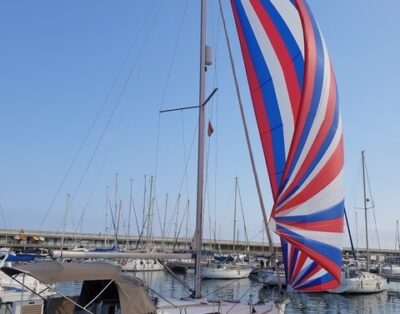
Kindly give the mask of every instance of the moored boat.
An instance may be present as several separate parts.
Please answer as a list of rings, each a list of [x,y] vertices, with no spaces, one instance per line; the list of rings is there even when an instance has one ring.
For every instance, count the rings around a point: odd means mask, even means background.
[[[355,269],[351,269],[349,270],[343,271],[341,284],[337,289],[327,290],[331,293],[344,294],[367,294],[378,293],[383,291],[387,289],[388,284],[387,279],[379,275],[366,272]]]
[[[210,264],[202,268],[202,278],[207,279],[235,279],[248,278],[253,268],[247,267],[242,267],[237,265],[219,264],[215,264]]]
[[[119,262],[123,271],[135,271],[133,272],[141,271],[158,271],[163,270],[163,267],[157,260],[153,259],[149,259],[145,260],[141,259],[124,259]]]
[[[382,274],[384,275],[388,274],[389,275],[395,275],[400,276],[400,265],[395,264],[391,264],[387,263],[389,264],[384,264],[381,269]]]
[[[279,284],[283,286],[286,286],[286,282],[285,273],[283,270],[279,270],[279,278],[278,280],[278,275],[276,271],[271,269],[267,269],[260,272],[257,279],[258,282],[268,286],[278,286]]]
[[[126,314],[152,313],[167,314],[183,313],[192,314],[219,313],[273,313],[277,314],[284,313],[285,303],[266,302],[265,304],[241,304],[222,301],[213,302],[205,299],[175,299],[164,297],[160,298],[150,298],[146,289],[150,289],[139,279],[128,273],[122,271],[120,267],[107,263],[94,262],[90,263],[64,263],[51,261],[16,267],[3,267],[2,270],[11,277],[28,275],[38,280],[51,290],[58,291],[50,285],[56,282],[83,281],[80,296],[68,296],[60,293],[61,297],[57,296],[47,297],[36,305],[36,313],[82,313],[82,311],[91,313],[118,312]],[[18,300],[8,303],[15,314],[25,313]],[[42,296],[42,291],[35,294]]]

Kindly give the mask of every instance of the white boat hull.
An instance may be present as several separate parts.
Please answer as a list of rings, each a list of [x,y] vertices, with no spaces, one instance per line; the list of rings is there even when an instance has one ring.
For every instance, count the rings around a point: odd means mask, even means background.
[[[328,292],[340,294],[365,294],[378,293],[386,290],[388,285],[387,280],[383,277],[378,275],[359,271],[361,272],[357,272],[357,276],[352,278],[346,278],[343,274],[342,281],[341,285],[337,289],[329,290]]]
[[[128,259],[120,262],[121,267],[123,271],[133,271],[137,272],[140,271],[159,271],[163,270],[163,267],[158,261],[151,259],[144,260],[140,259]]]
[[[183,313],[190,314],[203,314],[216,313],[223,314],[228,313],[232,314],[255,313],[283,314],[285,310],[285,302],[279,303],[270,302],[263,304],[252,305],[236,303],[222,302],[209,302],[205,300],[176,300],[168,299],[170,303],[164,302],[160,303],[157,308],[157,314],[179,314]]]
[[[258,276],[258,277],[257,281],[265,285],[272,286],[277,286],[278,284],[278,277],[275,271],[269,270],[265,271],[262,271]],[[279,283],[283,286],[287,285],[286,284],[285,272],[280,272],[279,275]]]
[[[382,273],[385,275],[389,275],[400,276],[400,265],[392,264],[387,264],[382,267]]]
[[[248,278],[251,272],[251,268],[232,268],[226,267],[220,268],[208,267],[204,267],[202,270],[202,278],[209,279],[233,279]]]

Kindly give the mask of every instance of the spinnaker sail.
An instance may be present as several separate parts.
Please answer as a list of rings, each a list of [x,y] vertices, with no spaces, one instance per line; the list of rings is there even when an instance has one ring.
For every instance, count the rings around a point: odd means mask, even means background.
[[[325,291],[339,286],[341,278],[343,223],[344,207],[343,168],[344,167],[342,124],[338,106],[336,80],[325,42],[317,24],[307,4],[302,0],[231,0],[232,7],[241,47],[251,95],[269,176],[274,203],[269,223],[272,229],[280,236],[287,283],[296,291]]]

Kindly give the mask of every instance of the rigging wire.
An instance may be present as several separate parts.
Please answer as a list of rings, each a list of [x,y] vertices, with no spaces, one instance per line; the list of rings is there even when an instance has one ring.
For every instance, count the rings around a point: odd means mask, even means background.
[[[241,208],[242,217],[243,221],[244,231],[247,244],[247,246],[249,245],[249,241],[248,236],[246,223],[245,218],[243,205],[242,200],[239,184],[238,186],[238,191],[239,201]]]
[[[179,193],[176,200],[174,208],[173,213],[170,217],[168,223],[168,227],[165,234],[168,235],[170,234],[171,230],[172,227],[174,223],[173,222],[177,213],[181,195]]]
[[[83,217],[87,210],[92,199],[101,175],[103,171],[105,165],[111,151],[111,149],[112,143],[111,142],[108,150],[103,160],[99,170],[95,179],[95,181],[90,192],[87,200],[81,214],[81,218],[75,230],[75,232],[82,226],[83,222]],[[58,231],[60,229],[57,229],[57,233]]]
[[[187,160],[186,152],[186,148],[185,131],[183,115],[183,111],[181,111],[181,120],[182,134],[183,152],[184,160]],[[186,189],[187,197],[189,197],[189,185],[187,172],[185,172],[184,177],[184,179],[186,183]]]
[[[187,214],[188,209],[189,209],[188,205],[187,205],[183,213],[181,221],[176,235],[175,236],[173,248],[174,251],[177,244],[178,240],[182,227],[183,223],[185,220],[185,218]]]
[[[376,237],[377,238],[378,248],[381,249],[379,236],[377,223],[376,221],[375,208],[375,204],[373,200],[373,197],[370,183],[368,170],[367,165],[365,162],[365,168],[367,183],[370,197],[371,203],[372,207],[371,205],[374,220]]]
[[[170,79],[175,61],[176,54],[178,45],[180,41],[182,31],[187,11],[187,9],[189,1],[187,0],[185,2],[185,6],[183,12],[178,29],[178,33],[175,42],[171,60],[168,69],[166,81],[163,90],[159,111],[163,108],[165,101],[167,91],[169,84]],[[159,143],[160,131],[160,122],[161,116],[159,112],[157,127],[156,150],[155,170],[154,174],[157,178],[158,168]]]
[[[105,208],[104,231],[104,248],[106,248],[108,235],[109,228],[108,223],[108,192],[109,186],[106,186],[106,197]]]
[[[253,287],[250,285],[248,289],[245,290],[243,294],[239,297],[238,301],[241,301],[247,294],[251,289]],[[230,309],[226,312],[227,314],[231,312],[240,302],[236,303],[234,303]],[[251,307],[251,304],[249,304],[249,307]]]
[[[51,201],[39,226],[38,231],[41,231],[43,226],[61,191],[75,164],[85,145],[88,140],[90,135],[104,108],[109,99],[126,65],[141,34],[144,27],[152,13],[155,6],[156,1],[155,1],[146,16],[143,23],[136,34],[135,38],[131,44],[128,53],[125,58],[118,71],[107,93],[105,98],[101,104],[98,110],[77,151],[66,173],[56,191],[56,192]]]
[[[160,103],[158,119],[157,124],[156,149],[155,150],[155,168],[154,173],[155,179],[154,186],[154,191],[156,191],[157,178],[158,174],[159,156],[160,131],[161,129],[161,115],[160,111],[164,106],[168,88],[173,69],[175,62],[177,51],[178,46],[180,42],[181,36],[189,2],[190,1],[186,0],[178,28],[177,36],[176,37],[172,54],[167,73],[165,84],[163,89]]]
[[[244,278],[245,277],[241,277],[239,278],[233,279],[229,281],[228,282],[228,283],[222,286],[221,286],[214,290],[210,292],[209,292],[203,296],[203,298],[207,298],[206,297],[219,291],[224,289],[229,286],[235,283]]]
[[[221,22],[221,17],[217,12],[217,27],[215,27],[214,22],[215,16],[214,14],[215,10],[214,6],[214,2],[212,0],[211,5],[211,17],[212,15],[211,24],[211,29],[216,31],[216,35],[214,31],[212,33],[213,37],[213,46],[215,47],[214,60],[214,64],[213,89],[218,85],[218,64],[219,38]],[[218,190],[217,186],[218,178],[218,142],[219,132],[215,132],[214,138],[215,148],[215,153],[214,166],[215,170],[214,175],[214,226],[213,230],[214,236],[214,243],[216,246],[217,230],[217,225],[216,223],[217,219],[216,215],[217,211],[217,195]],[[215,107],[215,118],[214,122],[216,127],[219,127],[218,120],[218,112],[219,94],[217,94],[215,98],[212,99],[212,104],[216,105],[211,107],[214,109]]]
[[[197,133],[198,127],[197,123],[195,126],[195,130],[194,130],[190,147],[186,162],[185,163],[184,173],[183,173],[178,192],[180,195],[183,187],[185,175],[186,174],[188,170],[188,166],[193,148]],[[170,222],[168,232],[167,234],[169,234],[170,229],[171,225],[171,220]],[[175,215],[174,213],[173,217]],[[175,209],[176,211],[176,208]]]
[[[137,64],[149,38],[161,10],[162,5],[160,5],[156,13],[153,18],[152,22],[143,42],[141,47],[137,55],[135,60],[132,65],[127,78],[125,81],[121,91],[120,92],[109,117],[97,143],[82,175],[78,185],[74,192],[73,197],[72,195],[71,203],[73,202],[83,182],[95,156],[111,123],[113,117],[121,101],[123,95],[133,74]]]
[[[357,210],[359,209],[356,205],[357,200],[356,199],[356,195],[359,195],[358,190],[360,186],[362,170],[362,167],[356,167],[356,174],[353,181],[352,187],[352,191],[350,195],[351,198],[350,198],[349,202],[354,210],[355,210],[355,219],[356,239],[356,251],[358,250],[359,246],[359,242],[358,221],[358,217]],[[350,235],[347,236],[350,238]]]
[[[154,201],[155,199],[154,203],[155,203],[154,205],[156,209],[157,213],[157,215],[160,227],[160,232],[162,236],[163,230],[162,232],[162,227],[163,225],[162,224],[160,211],[160,207],[159,205],[157,195],[155,190],[154,193]]]
[[[137,229],[137,233],[138,235],[140,230],[139,227],[139,223],[137,215],[137,213],[134,200],[133,195],[132,196],[132,208],[134,213],[135,221]],[[132,178],[131,180],[133,180]]]
[[[216,242],[216,222],[217,200],[217,147],[218,149],[217,140],[217,135],[215,135],[215,161],[214,184],[214,225],[212,222],[211,209],[210,200],[211,202],[209,183],[209,172],[211,145],[211,136],[208,137],[207,144],[206,168],[205,173],[205,192],[204,194],[206,199],[208,219],[210,239],[213,234],[214,242]],[[218,70],[217,63],[219,37],[220,25],[220,17],[218,13],[217,15],[218,19],[217,23],[217,27],[215,27],[214,22],[214,11],[213,2],[211,2],[211,25],[214,50],[213,71],[213,80],[211,85],[213,90],[218,86]],[[210,108],[211,106],[211,110],[208,118],[210,122],[213,121],[214,108],[217,116],[218,104],[219,99],[217,94],[215,98],[212,98]],[[219,125],[215,122],[215,126]]]
[[[96,145],[81,177],[77,187],[74,192],[71,199],[71,204],[72,204],[82,184],[98,150],[111,123],[112,119],[118,108],[124,93],[133,74],[139,59],[144,49],[156,22],[158,17],[161,10],[162,5],[160,5],[156,13],[153,18],[152,22],[143,42],[141,47],[130,69],[129,74],[123,85],[116,102],[113,107],[110,115]]]

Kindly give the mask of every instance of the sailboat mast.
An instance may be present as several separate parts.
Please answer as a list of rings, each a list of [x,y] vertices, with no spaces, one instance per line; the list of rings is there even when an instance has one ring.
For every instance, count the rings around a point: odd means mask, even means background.
[[[114,225],[115,231],[114,229],[115,235],[115,244],[117,248],[118,246],[118,232],[119,227],[118,222],[119,224],[118,215],[118,173],[115,173],[115,182],[114,201],[114,209],[115,207],[114,213],[114,217],[115,227]]]
[[[368,273],[370,269],[370,254],[369,250],[368,233],[368,227],[367,208],[367,201],[368,201],[366,193],[366,184],[365,165],[365,151],[362,151],[362,164],[363,184],[364,201],[365,219],[365,223],[366,239],[366,243],[367,263],[367,269]]]
[[[233,229],[233,253],[235,252],[236,246],[235,248],[236,240],[236,219],[237,201],[237,191],[238,179],[236,176],[235,181],[235,194],[234,211]]]
[[[129,241],[130,237],[131,219],[131,215],[133,199],[133,195],[132,191],[133,187],[133,181],[131,177],[130,182],[130,199],[128,215],[128,219],[127,234],[127,247],[128,251],[130,249],[130,245]]]
[[[107,246],[108,227],[108,206],[109,200],[108,191],[109,187],[107,185],[106,187],[106,196],[105,213],[105,217],[104,234],[104,248],[108,247]]]
[[[203,105],[205,98],[205,70],[206,64],[205,60],[206,40],[206,0],[201,0],[201,15],[200,38],[200,69],[199,88],[199,122],[198,145],[198,159],[197,182],[196,220],[195,241],[195,270],[194,295],[195,298],[201,298],[201,258],[202,246],[203,224],[203,205],[204,183],[204,155],[205,151],[204,147],[205,129],[205,109]]]
[[[61,252],[64,248],[64,243],[66,228],[66,222],[69,209],[70,205],[70,194],[67,194],[66,201],[66,205],[64,217],[63,222],[63,226],[61,242]]]

